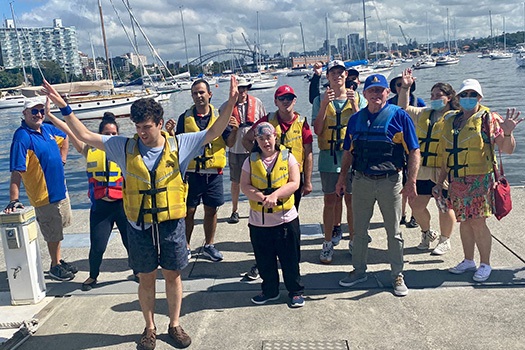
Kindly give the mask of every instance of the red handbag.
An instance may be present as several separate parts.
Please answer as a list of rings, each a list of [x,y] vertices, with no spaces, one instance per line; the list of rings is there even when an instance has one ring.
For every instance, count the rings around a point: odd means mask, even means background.
[[[494,198],[494,204],[495,210],[494,214],[497,219],[500,220],[508,214],[509,214],[512,209],[511,189],[510,185],[505,177],[502,162],[501,152],[498,148],[499,158],[499,172],[497,166],[497,161],[493,161],[493,169],[495,181],[493,190]],[[487,128],[487,132],[489,137],[489,142],[492,153],[494,154],[492,147],[491,132],[488,113],[487,112],[485,120]]]

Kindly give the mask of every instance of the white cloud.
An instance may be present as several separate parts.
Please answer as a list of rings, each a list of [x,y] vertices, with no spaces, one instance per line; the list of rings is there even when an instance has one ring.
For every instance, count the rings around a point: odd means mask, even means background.
[[[284,41],[284,52],[303,51],[299,23],[303,25],[306,49],[314,50],[321,46],[325,38],[325,14],[329,15],[330,41],[335,44],[336,38],[358,31],[363,36],[362,5],[361,0],[305,0],[301,1],[285,0],[185,0],[176,2],[167,0],[129,0],[132,10],[151,41],[165,60],[185,62],[184,44],[179,6],[182,6],[190,59],[198,57],[198,33],[200,38],[203,53],[231,47],[232,35],[235,48],[247,49],[241,33],[245,34],[251,44],[257,37],[257,11],[259,13],[261,48],[272,54],[280,51],[280,40]],[[443,40],[446,27],[446,9],[449,9],[450,27],[452,32],[455,23],[457,38],[484,37],[490,34],[488,10],[492,11],[494,34],[502,33],[502,16],[506,15],[506,32],[523,31],[523,9],[522,0],[510,0],[496,3],[492,0],[482,0],[474,2],[470,0],[415,0],[404,2],[397,0],[366,1],[368,37],[370,41],[386,41],[386,29],[388,25],[391,42],[404,42],[399,29],[400,24],[407,36],[423,44],[427,39],[427,28],[430,28],[431,41]],[[19,11],[14,4],[20,26],[52,26],[52,18],[61,18],[65,26],[76,26],[81,50],[90,54],[89,34],[92,38],[97,55],[103,55],[102,43],[97,0],[34,0],[29,3],[21,1],[24,10]],[[102,0],[107,39],[112,55],[133,51],[112,7],[109,0]],[[112,0],[131,33],[129,17],[121,0]],[[10,17],[10,10],[3,4],[1,9],[5,17]],[[148,52],[145,45],[141,45],[141,51]],[[25,10],[27,6],[32,6],[31,10]]]

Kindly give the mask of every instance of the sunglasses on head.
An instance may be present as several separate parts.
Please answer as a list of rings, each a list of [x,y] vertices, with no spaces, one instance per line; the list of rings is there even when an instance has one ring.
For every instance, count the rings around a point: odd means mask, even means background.
[[[39,113],[42,115],[46,114],[45,113],[45,109],[38,109],[35,108],[31,109],[32,116],[33,115],[37,115]]]
[[[281,101],[293,101],[295,97],[294,95],[285,95],[277,97],[278,100]]]
[[[479,94],[478,93],[474,91],[470,92],[465,91],[461,93],[460,92],[459,97],[463,98],[468,97],[473,97],[475,98],[479,96]]]

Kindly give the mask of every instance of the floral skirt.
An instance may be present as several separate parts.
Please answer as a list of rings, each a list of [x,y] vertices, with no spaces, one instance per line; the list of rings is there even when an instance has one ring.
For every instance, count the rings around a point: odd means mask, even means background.
[[[456,219],[459,223],[468,219],[488,217],[492,215],[494,211],[494,200],[493,191],[494,181],[492,173],[481,175],[473,175],[457,178],[452,178],[449,187],[448,198],[451,206],[455,213]]]

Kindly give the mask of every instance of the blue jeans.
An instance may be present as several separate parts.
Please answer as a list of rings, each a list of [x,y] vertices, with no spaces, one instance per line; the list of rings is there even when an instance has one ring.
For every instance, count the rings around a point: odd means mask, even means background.
[[[368,244],[368,230],[373,211],[376,200],[383,216],[384,226],[387,234],[388,248],[388,257],[391,267],[391,276],[394,279],[403,272],[403,252],[404,242],[399,225],[402,213],[401,204],[402,174],[398,173],[382,179],[372,179],[365,176],[361,172],[356,172],[353,178],[353,190],[352,199],[354,226],[355,235],[354,239],[352,260],[354,268],[358,274],[365,273],[367,266]]]

